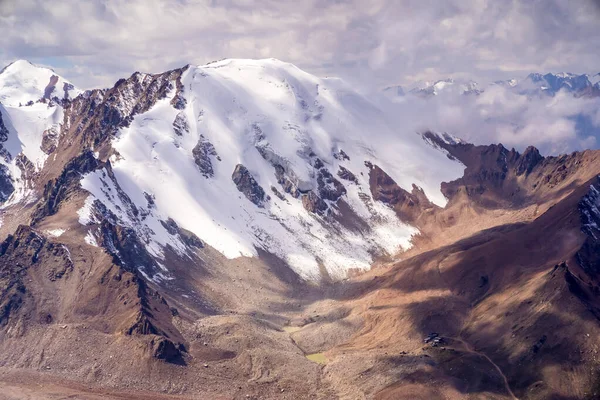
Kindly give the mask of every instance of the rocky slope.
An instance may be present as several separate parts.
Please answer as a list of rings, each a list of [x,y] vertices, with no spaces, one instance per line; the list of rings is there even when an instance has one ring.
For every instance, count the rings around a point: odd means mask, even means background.
[[[600,332],[598,293],[600,154],[594,150],[547,158],[531,147],[520,153],[500,145],[474,146],[445,134],[398,135],[392,118],[337,79],[320,79],[276,60],[224,60],[204,66],[189,66],[155,75],[136,73],[109,88],[81,92],[47,69],[18,61],[0,72],[0,143],[3,151],[0,172],[0,385],[6,391],[53,399],[49,393],[94,398],[411,398],[532,398],[582,399],[600,396],[595,339]]]

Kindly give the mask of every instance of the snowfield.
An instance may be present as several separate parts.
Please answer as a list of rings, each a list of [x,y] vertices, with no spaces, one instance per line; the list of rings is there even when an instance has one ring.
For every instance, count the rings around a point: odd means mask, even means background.
[[[73,98],[81,92],[67,81],[57,75],[51,70],[47,68],[36,66],[24,60],[19,60],[9,65],[0,72],[0,112],[4,125],[8,131],[8,137],[6,141],[0,143],[9,156],[0,158],[0,164],[6,166],[14,181],[15,190],[10,199],[1,208],[20,202],[33,200],[27,197],[31,193],[31,189],[21,177],[21,171],[17,166],[16,157],[21,154],[32,163],[35,171],[41,170],[48,156],[43,152],[41,147],[43,138],[46,132],[58,135],[63,119],[63,107],[50,99],[55,98]],[[38,101],[45,98],[44,102]]]
[[[440,183],[462,176],[463,166],[429,145],[404,121],[358,93],[339,79],[320,79],[282,61],[269,60],[226,60],[186,69],[181,79],[186,104],[176,109],[170,102],[177,95],[176,82],[167,98],[159,100],[146,112],[136,115],[127,128],[122,128],[111,142],[118,155],[111,157],[111,169],[97,170],[82,177],[81,184],[90,194],[79,214],[80,224],[90,225],[85,238],[87,245],[98,246],[100,231],[96,226],[94,204],[101,201],[120,224],[134,229],[150,254],[158,260],[164,259],[164,246],[169,246],[182,256],[190,249],[166,221],[171,220],[229,258],[258,256],[260,249],[278,255],[305,279],[319,279],[324,268],[332,278],[344,278],[350,269],[369,269],[376,255],[392,255],[411,246],[411,237],[419,231],[399,219],[390,207],[372,199],[369,184],[370,164],[378,165],[409,193],[416,184],[436,205],[445,206],[446,200],[440,191]],[[26,157],[33,165],[33,172],[40,171],[49,159],[42,147],[45,134],[58,141],[64,117],[60,99],[75,97],[81,92],[49,69],[35,66],[25,61],[17,61],[0,72],[0,112],[8,134],[2,145],[8,155],[0,158],[12,177],[15,191],[2,207],[30,201],[32,189],[17,165],[17,156]],[[252,202],[238,188],[231,175],[241,164],[253,183],[261,200]],[[334,200],[323,197],[318,214],[306,210],[301,193],[318,193],[323,190],[339,191]],[[130,113],[138,100],[133,92],[124,92],[121,105],[124,115]],[[153,279],[170,279],[167,266],[156,272],[140,264],[139,269]],[[295,189],[285,192],[281,174]],[[148,75],[136,73],[133,78],[142,80]],[[324,190],[323,176],[329,177]],[[346,180],[337,174],[346,171]]]
[[[305,279],[317,279],[320,275],[320,266],[324,266],[332,277],[343,278],[349,269],[368,269],[373,260],[373,254],[393,254],[410,247],[410,238],[418,231],[399,220],[391,208],[370,198],[368,162],[378,165],[406,190],[411,191],[413,183],[422,188],[433,203],[444,206],[446,201],[440,191],[440,182],[458,178],[464,168],[429,146],[416,133],[405,134],[373,104],[337,79],[319,79],[289,64],[271,60],[227,60],[187,69],[182,78],[187,106],[181,111],[170,105],[171,97],[161,100],[147,112],[137,116],[128,128],[122,129],[112,144],[120,156],[110,160],[119,187],[145,216],[144,222],[132,220],[121,200],[111,196],[110,183],[97,172],[87,175],[81,183],[94,197],[104,203],[127,225],[136,228],[147,242],[150,253],[161,257],[160,247],[170,244],[177,249],[174,239],[160,222],[171,219],[229,258],[258,255],[257,249],[263,249],[282,258]],[[283,166],[302,191],[317,189],[315,161],[318,157],[334,177],[341,165],[357,177],[357,183],[341,180],[347,191],[342,198],[367,225],[368,229],[350,230],[329,216],[323,217],[306,211],[300,199],[287,194],[283,200],[272,194],[271,187],[284,192],[275,175],[274,163]],[[248,200],[237,188],[231,177],[237,164],[244,165],[269,197],[262,208]],[[213,151],[209,156],[214,175],[203,175],[194,161],[193,150],[199,141],[211,143]],[[81,223],[87,223],[86,210],[81,210]],[[174,124],[175,119],[183,129],[176,134]],[[349,157],[339,157],[340,149]],[[148,195],[154,199],[149,205]]]

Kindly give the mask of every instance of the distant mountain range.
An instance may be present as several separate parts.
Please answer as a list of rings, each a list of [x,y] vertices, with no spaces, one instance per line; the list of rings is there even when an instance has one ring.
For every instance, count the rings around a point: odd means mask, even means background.
[[[499,85],[509,89],[519,94],[531,96],[555,96],[558,92],[563,91],[578,96],[584,96],[593,97],[600,96],[600,73],[595,75],[564,73],[552,74],[531,73],[524,79],[520,80],[514,79],[497,81],[481,85],[477,82],[449,78],[432,82],[428,81],[420,82],[406,89],[401,86],[387,86],[383,91],[385,95],[392,98],[410,95],[426,98],[443,94],[478,95],[493,85]]]

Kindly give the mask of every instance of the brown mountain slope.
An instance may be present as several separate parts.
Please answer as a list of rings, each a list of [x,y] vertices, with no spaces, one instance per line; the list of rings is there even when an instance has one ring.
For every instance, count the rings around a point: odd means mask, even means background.
[[[393,398],[495,398],[595,398],[597,387],[598,346],[594,339],[600,332],[598,322],[598,303],[592,294],[599,285],[583,272],[575,260],[575,255],[586,239],[581,230],[578,203],[585,191],[577,191],[531,223],[507,225],[487,230],[448,246],[426,252],[396,264],[389,271],[374,272],[351,292],[353,309],[366,322],[350,341],[331,350],[334,361],[328,368],[335,372],[347,370],[361,358],[365,370],[357,371],[363,380],[355,381],[356,390],[364,390],[368,381],[373,388],[364,397]],[[425,346],[422,339],[434,331],[444,337],[441,347]],[[427,391],[417,395],[425,386]]]

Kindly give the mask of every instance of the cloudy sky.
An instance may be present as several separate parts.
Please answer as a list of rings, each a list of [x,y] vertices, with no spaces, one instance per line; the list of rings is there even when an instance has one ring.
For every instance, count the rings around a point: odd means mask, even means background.
[[[189,63],[202,64],[220,58],[279,58],[321,76],[340,76],[362,88],[372,88],[450,76],[486,80],[523,76],[532,71],[600,73],[600,8],[595,0],[405,0],[183,0],[0,0],[0,63],[5,64],[19,57],[50,66],[82,88],[112,85],[118,78],[128,76],[134,71],[159,72]]]
[[[600,99],[577,99],[570,95],[529,99],[501,88],[485,86],[494,80],[526,77],[531,72],[567,72],[595,74],[600,73],[600,0],[193,0],[0,0],[0,66],[20,58],[48,66],[81,88],[110,87],[120,78],[130,76],[133,71],[161,72],[191,63],[200,65],[222,58],[276,58],[290,62],[316,75],[341,77],[363,93],[371,94],[391,85],[409,86],[417,82],[448,78],[471,79],[486,87],[485,93],[475,98],[438,96],[435,100],[404,102],[389,113],[398,116],[398,126],[409,134],[426,129],[450,132],[474,143],[499,142],[521,150],[530,144],[537,145],[544,154],[554,154],[587,148],[600,148]]]

